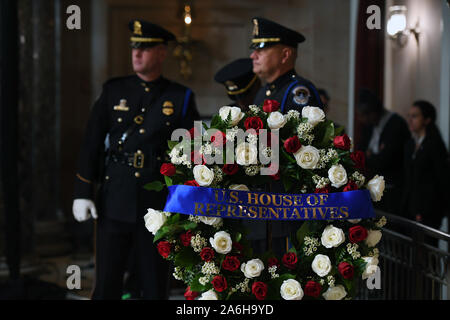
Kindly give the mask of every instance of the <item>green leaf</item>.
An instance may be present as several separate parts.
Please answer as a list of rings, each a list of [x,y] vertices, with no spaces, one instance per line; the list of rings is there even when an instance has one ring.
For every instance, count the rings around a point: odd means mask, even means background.
[[[306,220],[298,230],[296,234],[296,237],[298,242],[299,248],[300,248],[304,241],[304,238],[309,231],[309,224]]]
[[[235,235],[234,243],[235,242],[239,242],[241,240],[242,236],[243,235],[239,232],[238,231]]]
[[[164,176],[165,181],[167,186],[168,187],[173,185],[173,182],[171,178],[167,176]]]
[[[335,131],[334,135],[337,136],[342,135],[344,133],[345,129],[345,127],[343,126],[339,126],[341,127],[335,128]]]
[[[164,187],[166,185],[159,181],[154,181],[145,185],[144,184],[144,189],[145,189],[149,191],[153,191],[160,192]]]
[[[286,191],[289,191],[291,188],[293,184],[293,179],[292,179],[288,176],[283,176],[282,179],[283,185]]]
[[[153,243],[154,241],[154,243],[166,236],[167,234],[171,232],[171,230],[173,229],[168,226],[162,226],[157,232],[154,237]]]
[[[185,231],[195,229],[197,227],[197,223],[196,223],[192,221],[186,220],[187,221],[183,221],[180,225]]]
[[[208,129],[209,129],[206,123],[202,122],[202,125],[206,132]]]
[[[327,121],[320,123],[316,126],[317,133],[316,134],[316,141],[318,142],[317,147],[322,148],[328,147],[334,136],[334,125],[332,121],[328,120]]]
[[[287,161],[291,163],[295,164],[297,163],[294,157],[288,154],[282,146],[280,149],[282,154]]]
[[[185,248],[175,255],[175,259],[174,261],[175,265],[177,265],[185,267],[192,267],[196,262],[197,255],[189,248]]]
[[[168,140],[168,146],[171,151],[178,143],[179,145],[179,142],[177,141]]]

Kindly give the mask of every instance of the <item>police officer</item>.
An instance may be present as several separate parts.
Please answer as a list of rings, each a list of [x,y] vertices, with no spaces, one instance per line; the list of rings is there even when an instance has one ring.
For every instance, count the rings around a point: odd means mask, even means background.
[[[295,64],[297,56],[297,45],[305,41],[304,35],[267,19],[256,16],[253,20],[253,35],[250,47],[253,51],[250,56],[253,61],[253,72],[267,84],[259,90],[256,96],[254,103],[261,106],[266,98],[276,100],[281,104],[281,111],[285,113],[292,109],[300,111],[305,106],[316,106],[321,107],[321,102],[316,88],[310,81],[298,75],[295,70]]]
[[[145,190],[144,185],[159,178],[159,169],[164,159],[164,153],[173,130],[180,127],[191,128],[194,121],[199,117],[192,91],[185,87],[162,76],[162,66],[168,52],[167,42],[176,39],[173,34],[157,25],[140,20],[129,22],[129,27],[132,32],[131,40],[134,75],[111,79],[105,83],[100,97],[95,103],[90,116],[79,156],[78,171],[76,175],[73,211],[76,220],[85,221],[91,216],[98,219],[96,227],[96,275],[93,299],[121,299],[124,274],[131,248],[136,252],[136,270],[142,299],[168,299],[169,271],[168,264],[158,255],[153,242],[153,236],[146,230],[143,218],[147,208],[162,209],[166,195]],[[95,203],[94,198],[96,183],[100,184]]]
[[[276,100],[281,104],[280,111],[286,113],[290,110],[300,110],[305,106],[313,106],[322,107],[321,101],[316,88],[310,81],[299,76],[294,69],[297,56],[297,45],[305,41],[304,36],[275,22],[259,17],[252,18],[253,26],[253,33],[250,47],[253,51],[250,56],[253,62],[253,72],[266,83],[258,92],[253,103],[257,105],[262,105],[266,99]],[[271,249],[276,255],[281,256],[286,252],[289,246],[288,237],[296,232],[302,222],[288,222],[244,221],[243,223],[249,231],[248,238],[251,242],[254,252],[260,254]],[[285,192],[283,185],[279,181],[271,184],[267,191],[280,193]]]
[[[214,79],[215,81],[224,85],[228,96],[233,101],[228,105],[233,106],[237,106],[241,108],[241,110],[246,111],[249,105],[253,104],[254,99],[257,92],[261,86],[261,82],[257,76],[253,71],[253,66],[251,58],[242,58],[233,61],[222,68],[215,74]]]

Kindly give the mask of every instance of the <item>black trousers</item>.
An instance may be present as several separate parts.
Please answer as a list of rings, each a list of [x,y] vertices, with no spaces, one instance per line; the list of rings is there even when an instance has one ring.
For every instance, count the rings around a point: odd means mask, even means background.
[[[109,219],[104,217],[100,217],[97,222],[96,235],[96,273],[95,286],[92,299],[97,300],[108,300],[121,299],[123,292],[123,286],[124,276],[131,253],[134,253],[135,269],[138,288],[140,292],[140,298],[144,299],[159,300],[167,300],[169,293],[170,265],[157,252],[156,246],[153,242],[153,236],[145,227],[143,219],[141,223],[132,224]]]

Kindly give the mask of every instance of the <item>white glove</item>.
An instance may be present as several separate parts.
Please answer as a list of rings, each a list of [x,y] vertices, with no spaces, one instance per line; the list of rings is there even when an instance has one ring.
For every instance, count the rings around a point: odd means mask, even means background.
[[[88,199],[75,199],[73,203],[73,207],[72,208],[74,217],[78,222],[82,222],[88,220],[91,216],[95,219],[97,219],[97,213],[95,205],[93,201]]]

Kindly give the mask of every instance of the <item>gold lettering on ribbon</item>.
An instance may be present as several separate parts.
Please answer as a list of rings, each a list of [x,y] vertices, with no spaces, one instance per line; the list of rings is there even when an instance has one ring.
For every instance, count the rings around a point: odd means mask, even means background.
[[[234,204],[238,203],[239,199],[238,196],[238,192],[236,191],[230,191],[230,198],[229,202]]]
[[[200,214],[204,214],[203,210],[202,210],[204,206],[203,203],[201,203],[195,202],[195,213],[196,215],[200,213]]]
[[[248,208],[249,213],[247,213],[247,216],[251,218],[256,218],[258,216],[258,212],[256,211],[256,207],[253,206]]]
[[[248,204],[253,204],[258,205],[258,194],[252,193],[248,193]]]
[[[225,199],[225,192],[226,192],[225,190],[221,190],[222,192],[222,198],[223,199],[219,200],[219,195],[218,195],[220,190],[214,190],[215,194],[215,198],[217,202],[223,202]]]
[[[267,194],[261,194],[259,200],[262,205],[266,206],[271,204],[271,197]],[[267,199],[267,201],[264,201],[264,197],[268,198]]]
[[[310,195],[307,197],[307,201],[308,205],[313,206],[317,205],[319,201],[317,197],[314,195]],[[315,199],[314,200],[314,203],[311,203],[311,198]]]

